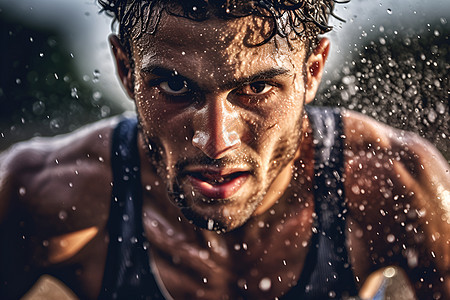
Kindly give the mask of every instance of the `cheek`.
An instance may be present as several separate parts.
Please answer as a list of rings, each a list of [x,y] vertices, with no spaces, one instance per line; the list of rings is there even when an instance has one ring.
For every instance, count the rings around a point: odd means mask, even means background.
[[[295,144],[298,140],[298,136],[300,136],[300,131],[303,113],[303,101],[300,97],[302,96],[298,94],[299,100],[295,96],[291,97],[287,97],[283,99],[267,113],[263,121],[258,125],[259,129],[256,135],[258,138],[258,148],[263,152],[272,152],[279,148],[291,148],[293,143]]]
[[[159,143],[166,152],[174,152],[177,150],[187,149],[192,139],[193,134],[192,127],[190,123],[192,118],[192,109],[186,109],[182,112],[166,104],[158,97],[158,93],[154,91],[143,91],[140,96],[136,96],[136,104],[140,120],[147,135]]]

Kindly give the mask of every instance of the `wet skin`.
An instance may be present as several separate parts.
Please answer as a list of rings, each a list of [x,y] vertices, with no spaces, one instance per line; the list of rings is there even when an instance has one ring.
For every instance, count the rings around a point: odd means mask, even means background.
[[[216,18],[200,24],[191,21],[173,17],[163,18],[156,35],[144,35],[133,43],[134,69],[123,70],[135,81],[128,91],[136,101],[145,144],[151,143],[162,158],[156,166],[159,175],[164,178],[174,202],[180,205],[184,213],[198,225],[219,229],[231,230],[241,225],[252,215],[263,211],[274,203],[275,197],[264,197],[267,193],[271,194],[270,185],[278,177],[283,190],[290,178],[290,171],[279,176],[292,161],[300,143],[303,107],[305,99],[305,79],[303,75],[305,60],[305,50],[302,46],[298,52],[289,51],[285,41],[280,39],[276,48],[274,41],[255,49],[243,46],[246,34],[257,22],[252,18],[224,22]],[[123,61],[122,65],[128,65],[126,58],[118,57]],[[187,30],[179,31],[180,25]],[[117,48],[121,47],[112,39]]]
[[[146,233],[151,245],[151,256],[161,284],[176,299],[206,299],[229,298],[272,299],[289,290],[300,276],[311,237],[314,206],[312,187],[314,153],[308,120],[303,115],[304,104],[313,100],[319,82],[328,50],[328,43],[325,39],[307,60],[301,42],[297,51],[290,51],[281,40],[255,48],[243,47],[242,34],[258,20],[251,19],[226,22],[214,19],[200,23],[173,17],[164,17],[154,36],[144,34],[133,45],[134,70],[116,37],[110,38],[120,77],[129,95],[136,103],[142,129],[139,138],[144,199],[143,220]],[[15,296],[23,294],[40,274],[48,273],[62,280],[83,299],[96,299],[100,290],[108,243],[106,227],[111,193],[110,146],[111,132],[118,120],[104,121],[68,136],[37,140],[18,145],[0,157],[0,215],[2,239],[9,241],[2,246],[1,274],[9,283],[0,285],[0,291]],[[406,269],[420,299],[427,299],[438,293],[450,298],[450,248],[449,165],[435,149],[417,136],[395,130],[356,113],[348,112],[344,115],[346,176],[345,185],[348,204],[347,233],[350,257],[358,285],[362,285],[371,272],[386,265],[397,264]],[[260,289],[261,280],[267,278],[271,284],[268,290]],[[190,222],[205,228],[211,227],[220,231],[201,229]]]

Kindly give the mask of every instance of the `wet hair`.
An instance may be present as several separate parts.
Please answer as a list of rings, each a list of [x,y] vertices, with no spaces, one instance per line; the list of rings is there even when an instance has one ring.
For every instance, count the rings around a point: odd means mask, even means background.
[[[346,3],[350,0],[339,1],[335,0],[97,0],[102,7],[101,11],[114,18],[112,23],[119,22],[119,36],[129,55],[131,54],[131,40],[140,36],[144,31],[153,34],[157,29],[161,16],[164,11],[171,15],[183,17],[197,21],[202,21],[214,16],[224,19],[240,18],[252,15],[259,16],[270,22],[270,30],[266,32],[261,31],[259,36],[247,45],[256,46],[269,42],[276,35],[287,39],[294,38],[299,38],[307,41],[310,49],[315,47],[318,35],[329,31],[333,28],[328,25],[329,14],[340,20],[342,20],[333,14],[334,3]]]

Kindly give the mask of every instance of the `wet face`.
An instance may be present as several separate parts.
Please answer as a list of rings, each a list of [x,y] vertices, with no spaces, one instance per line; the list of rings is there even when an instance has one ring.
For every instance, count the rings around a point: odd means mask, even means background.
[[[268,194],[279,181],[281,174],[290,179],[290,167],[300,142],[305,93],[305,50],[299,41],[295,51],[290,49],[284,40],[279,39],[257,47],[249,47],[244,44],[255,27],[264,28],[264,23],[253,17],[227,21],[216,19],[199,22],[172,16],[163,16],[155,35],[145,34],[132,43],[134,63],[134,85],[129,85],[129,93],[135,100],[142,130],[141,135],[160,176],[165,180],[171,200],[180,207],[185,216],[201,227],[216,230],[230,230],[241,225],[253,215],[261,213],[267,208]]]

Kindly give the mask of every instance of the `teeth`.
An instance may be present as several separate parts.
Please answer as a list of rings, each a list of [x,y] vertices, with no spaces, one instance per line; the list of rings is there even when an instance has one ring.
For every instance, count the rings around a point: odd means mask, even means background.
[[[194,175],[194,176],[203,181],[207,182],[211,184],[222,184],[230,181],[239,176],[240,173],[235,173],[223,176],[217,174],[204,172],[206,173],[198,173]]]
[[[232,176],[215,176],[211,174],[201,174],[201,178],[202,176],[204,180],[205,181],[211,184],[221,184],[225,182],[230,181],[232,178]]]

